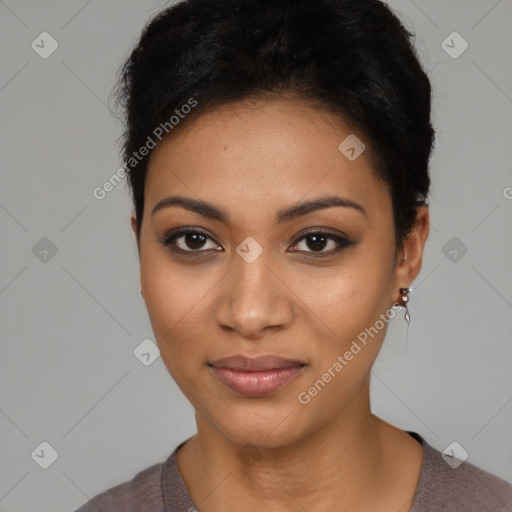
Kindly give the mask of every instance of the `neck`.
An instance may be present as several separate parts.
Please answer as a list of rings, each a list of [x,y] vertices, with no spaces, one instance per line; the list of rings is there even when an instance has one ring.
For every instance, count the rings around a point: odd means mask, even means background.
[[[396,475],[390,475],[389,466],[400,463],[387,446],[394,443],[396,449],[398,432],[402,433],[401,442],[403,447],[404,433],[373,415],[369,409],[369,380],[366,389],[361,391],[368,399],[354,398],[341,413],[318,430],[303,436],[297,441],[274,448],[255,447],[253,460],[245,463],[239,457],[240,446],[228,439],[201,416],[197,415],[198,434],[179,451],[178,464],[193,500],[201,510],[209,511],[234,509],[251,511],[267,508],[283,511],[296,510],[299,505],[310,512],[318,510],[364,510],[379,509],[378,504],[389,491],[392,480]]]

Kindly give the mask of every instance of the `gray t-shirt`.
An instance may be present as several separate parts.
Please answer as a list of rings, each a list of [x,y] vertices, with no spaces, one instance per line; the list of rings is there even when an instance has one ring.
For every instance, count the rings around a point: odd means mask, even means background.
[[[443,459],[441,452],[432,447],[416,432],[407,432],[422,444],[424,451],[424,458],[415,497],[410,512],[512,512],[512,484],[467,462],[463,462],[460,466],[454,468]],[[166,461],[149,467],[135,475],[133,479],[106,490],[74,512],[197,512],[198,509],[189,496],[186,486],[177,468],[176,457],[177,452],[189,439],[178,445]]]

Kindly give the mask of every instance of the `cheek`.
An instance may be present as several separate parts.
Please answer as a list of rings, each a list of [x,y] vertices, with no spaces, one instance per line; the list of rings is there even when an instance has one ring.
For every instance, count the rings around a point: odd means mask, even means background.
[[[208,300],[208,292],[214,285],[213,277],[208,278],[199,268],[186,268],[182,265],[173,264],[161,249],[157,248],[141,255],[141,282],[144,293],[144,300],[148,313],[153,331],[164,362],[172,374],[176,373],[180,368],[188,366],[200,356],[200,348],[205,337],[204,329],[208,323],[204,310],[205,305]]]
[[[333,344],[341,348],[367,327],[371,326],[388,308],[389,292],[394,277],[387,258],[365,247],[360,247],[345,256],[339,266],[328,268],[312,268],[305,270],[289,268],[281,275],[299,299],[296,303],[305,305],[304,312],[310,314],[310,320],[324,327],[324,336],[328,334]]]
[[[144,291],[144,300],[153,324],[159,334],[166,333],[171,329],[176,330],[180,328],[180,324],[188,321],[196,315],[208,293],[215,286],[215,277],[209,265],[187,265],[178,263],[172,259],[168,249],[148,240],[141,253],[141,284]]]
[[[308,316],[303,325],[315,328],[314,341],[316,345],[312,377],[318,379],[330,368],[337,376],[328,387],[338,390],[334,393],[350,393],[354,386],[366,376],[378,354],[384,338],[389,318],[381,319],[389,310],[389,292],[393,279],[386,257],[375,257],[375,252],[361,250],[345,260],[345,264],[335,269],[325,269],[322,275],[316,271],[315,279],[311,279],[312,275],[306,276],[298,274],[295,279],[294,290],[306,306],[303,310]],[[343,359],[343,370],[336,372],[334,366],[340,355]]]
[[[328,369],[333,367],[339,357],[343,358],[343,378],[358,379],[368,372],[379,351],[386,332],[386,324],[380,320],[381,316],[387,310],[383,305],[383,299],[385,295],[382,290],[370,289],[358,286],[352,280],[348,283],[331,282],[331,286],[340,285],[330,294],[311,302],[312,309],[317,312],[317,323],[323,328],[324,336],[317,339],[317,360],[315,370],[319,377]]]
[[[295,399],[299,402],[298,413],[303,420],[311,424],[326,423],[336,415],[361,392],[380,349],[385,335],[387,324],[381,320],[381,315],[387,311],[384,298],[388,295],[382,283],[366,274],[369,284],[361,285],[358,276],[332,278],[325,283],[318,295],[310,293],[309,305],[314,313],[308,323],[313,322],[322,327],[314,337],[314,344],[308,351],[316,354],[308,376],[297,390]]]

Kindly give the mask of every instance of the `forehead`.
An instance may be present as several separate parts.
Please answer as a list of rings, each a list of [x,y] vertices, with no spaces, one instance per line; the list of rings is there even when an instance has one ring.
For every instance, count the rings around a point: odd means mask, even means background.
[[[163,139],[152,152],[149,162],[145,190],[145,209],[148,213],[160,201],[168,195],[179,194],[223,205],[228,211],[232,207],[238,213],[275,211],[298,200],[336,194],[361,204],[370,212],[390,208],[390,199],[386,185],[373,174],[366,149],[353,161],[339,147],[346,139],[350,142],[360,140],[369,148],[362,135],[354,132],[338,117],[298,101],[283,99],[270,101],[239,102],[222,106],[198,117],[183,128]]]

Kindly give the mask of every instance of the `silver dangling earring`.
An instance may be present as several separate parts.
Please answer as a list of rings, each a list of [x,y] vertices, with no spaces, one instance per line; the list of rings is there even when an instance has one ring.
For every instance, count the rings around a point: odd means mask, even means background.
[[[412,289],[410,288],[400,288],[399,291],[401,296],[399,302],[395,303],[395,306],[405,307],[405,319],[408,325],[410,322],[410,316],[407,305],[410,299],[409,295],[412,291]]]

